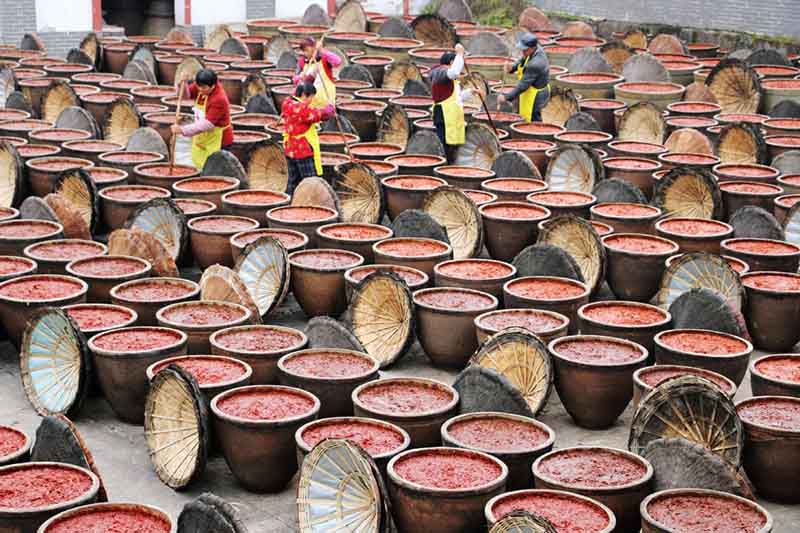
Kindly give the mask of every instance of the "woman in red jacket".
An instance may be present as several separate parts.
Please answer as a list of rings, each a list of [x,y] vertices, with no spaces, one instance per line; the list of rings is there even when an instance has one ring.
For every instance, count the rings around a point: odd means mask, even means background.
[[[233,144],[233,132],[230,113],[230,105],[227,95],[218,80],[215,71],[204,69],[196,73],[195,82],[187,85],[184,97],[194,99],[194,122],[183,126],[175,125],[170,126],[173,133],[192,138],[192,162],[198,169],[202,169],[210,155]],[[189,81],[187,77],[179,82]]]

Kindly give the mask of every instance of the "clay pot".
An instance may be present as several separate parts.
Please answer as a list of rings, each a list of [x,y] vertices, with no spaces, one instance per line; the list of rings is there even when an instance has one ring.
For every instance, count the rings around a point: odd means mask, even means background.
[[[267,211],[266,216],[269,228],[288,229],[295,230],[305,234],[309,239],[308,248],[317,248],[317,238],[316,229],[321,226],[338,221],[339,216],[336,210],[330,208],[319,206],[284,206],[273,208]],[[302,216],[293,216],[297,213],[304,215]]]
[[[96,501],[101,482],[97,476],[92,471],[74,465],[56,462],[26,462],[18,464],[7,465],[0,468],[0,475],[6,475],[25,470],[33,470],[42,467],[58,468],[82,473],[91,480],[90,488],[78,497],[51,505],[25,508],[14,508],[4,507],[0,512],[0,521],[9,533],[34,533],[47,530],[42,526],[53,517],[64,511],[75,508],[81,508]],[[54,494],[54,499],[58,500],[58,496]]]
[[[764,142],[766,143],[768,156],[770,161],[774,161],[777,156],[788,151],[800,149],[800,137],[793,135],[771,135],[764,138]]]
[[[230,302],[201,300],[176,303],[168,305],[157,311],[156,316],[159,326],[170,328],[184,332],[188,336],[187,347],[190,354],[202,354],[209,353],[211,349],[209,338],[214,332],[227,328],[248,324],[252,319],[252,312],[244,306]],[[232,318],[222,318],[215,320],[195,320],[193,312],[200,312],[204,309],[210,313],[215,309],[220,310],[224,309],[230,314]],[[181,320],[172,316],[174,313],[185,312],[188,320]]]
[[[538,309],[557,312],[569,318],[569,334],[578,333],[578,309],[589,301],[589,289],[584,283],[567,278],[540,276],[530,276],[517,278],[506,283],[503,288],[503,300],[505,308],[524,308]]]
[[[692,366],[709,370],[723,375],[735,383],[737,387],[740,385],[747,369],[749,357],[753,350],[753,346],[749,341],[733,335],[706,330],[682,329],[661,331],[653,337],[656,345],[655,353],[656,365],[668,364]],[[684,333],[698,337],[692,340],[692,350],[677,348],[670,345],[665,340]],[[711,352],[709,347],[704,344],[710,338],[716,337],[736,349],[722,353],[718,351]]]
[[[244,231],[231,236],[229,240],[234,265],[248,244],[254,242],[260,238],[268,236],[277,239],[289,253],[305,249],[308,242],[308,237],[304,234],[293,230],[273,229],[262,229],[264,228]]]
[[[292,292],[306,315],[310,317],[327,315],[337,317],[346,310],[347,304],[344,276],[344,272],[349,269],[364,264],[364,257],[354,252],[339,250],[328,250],[315,249],[295,252],[289,256],[292,274],[291,279]],[[331,263],[314,263],[314,256],[322,256],[326,258],[332,258]]]
[[[499,299],[502,298],[502,288],[505,283],[516,276],[517,270],[513,265],[500,261],[481,259],[463,259],[440,262],[434,268],[434,286],[439,287],[451,287],[471,289],[488,293]]]
[[[793,195],[800,193],[800,174],[795,173],[793,174],[784,174],[778,177],[776,180],[777,185],[782,187],[785,193]]]
[[[108,152],[98,156],[99,164],[125,171],[129,174],[131,180],[135,182],[134,168],[141,164],[150,163],[156,163],[164,160],[165,156],[156,152],[118,151],[120,152]]]
[[[371,381],[360,386],[352,392],[352,397],[355,415],[375,419],[387,421],[395,424],[407,431],[410,437],[412,448],[437,445],[440,443],[440,428],[446,420],[457,414],[459,399],[458,392],[450,386],[435,380],[422,378],[398,377]],[[419,387],[445,393],[452,398],[447,403],[437,406],[417,409],[407,412],[391,410],[385,405],[380,408],[372,406],[358,397],[373,387],[392,387],[390,386],[410,387]]]
[[[238,179],[224,176],[205,176],[180,180],[172,184],[172,190],[176,197],[206,200],[214,203],[217,207],[221,207],[222,197],[225,194],[239,189],[240,183]]]
[[[244,362],[251,366],[253,373],[251,379],[252,384],[259,385],[274,384],[278,383],[278,360],[286,354],[305,349],[308,341],[306,335],[301,331],[291,328],[273,325],[244,325],[221,329],[211,334],[209,338],[212,354],[231,357]],[[273,332],[275,336],[275,343],[271,345],[266,344],[262,347],[256,343],[251,346],[234,340],[251,332],[265,334]]]
[[[513,309],[496,310],[484,313],[475,318],[474,323],[479,345],[484,343],[490,337],[508,327],[521,327],[535,334],[546,344],[552,340],[566,335],[569,322],[569,318],[560,313],[538,309],[531,309],[519,308]]]
[[[312,348],[292,352],[281,357],[277,364],[279,381],[283,385],[297,387],[310,392],[320,399],[321,403],[319,417],[324,418],[339,416],[351,416],[353,412],[352,392],[362,384],[378,379],[379,363],[364,352],[331,348]],[[370,367],[366,370],[358,370],[355,374],[344,376],[324,376],[305,374],[291,368],[291,360],[302,357],[314,355],[322,356],[354,358],[365,362]]]
[[[684,101],[671,104],[667,106],[667,109],[672,116],[698,116],[712,118],[721,112],[721,107],[717,104],[709,102],[697,101]]]
[[[362,141],[374,141],[377,133],[377,114],[381,114],[387,108],[387,103],[375,100],[355,100],[353,101],[339,103],[337,107],[339,112],[352,123]]]
[[[564,448],[540,456],[533,464],[532,469],[535,488],[540,489],[561,490],[589,497],[611,509],[617,521],[617,531],[635,531],[640,525],[639,505],[644,498],[652,492],[653,467],[647,460],[637,455],[621,449],[597,446],[578,446],[576,447]],[[586,454],[591,458],[593,453],[608,457],[614,456],[625,462],[635,463],[645,471],[638,479],[616,484],[607,483],[600,479],[595,480],[585,479],[575,482],[569,482],[553,477],[544,467],[548,462],[571,454]],[[603,476],[602,469],[598,474]],[[584,474],[589,477],[589,471]]]
[[[590,207],[591,221],[610,224],[617,233],[627,233],[654,234],[654,223],[662,216],[662,209],[650,205],[625,203],[601,203]]]
[[[151,365],[146,370],[147,378],[151,382],[157,373],[161,370],[172,364],[182,367],[181,362],[187,362],[207,360],[209,363],[216,362],[231,365],[235,365],[241,369],[241,374],[230,379],[224,380],[216,380],[212,382],[204,382],[194,376],[198,382],[198,386],[208,407],[212,399],[218,394],[239,387],[250,385],[253,371],[249,364],[234,358],[216,355],[188,355],[167,358]]]
[[[5,431],[13,432],[23,437],[24,440],[21,446],[0,456],[0,467],[26,462],[29,460],[30,452],[33,442],[29,435],[20,429],[10,426],[0,426],[0,430]]]
[[[404,150],[402,146],[395,144],[379,142],[360,142],[349,145],[349,151],[352,157],[362,160],[382,160],[389,157],[402,154]]]
[[[138,207],[154,198],[170,198],[170,191],[164,188],[140,185],[125,185],[104,188],[98,192],[101,200],[101,213],[105,224],[111,230],[122,228],[129,217]]]
[[[25,249],[29,246],[36,243],[60,238],[63,237],[63,226],[57,223],[44,220],[22,219],[18,219],[0,221],[0,255],[17,256],[23,256]],[[21,234],[24,230],[25,235]],[[5,233],[8,235],[1,235]]]
[[[498,305],[498,299],[489,293],[470,289],[442,287],[417,290],[413,296],[416,312],[418,338],[425,352],[435,366],[442,367],[463,368],[478,347],[474,321],[478,315],[496,309]],[[448,331],[447,335],[442,335],[442,331]]]
[[[215,431],[219,438],[225,459],[238,483],[249,491],[256,492],[278,492],[284,489],[295,474],[298,468],[294,447],[294,434],[303,425],[317,418],[321,402],[312,394],[300,389],[273,385],[254,385],[247,387],[242,387],[219,394],[211,402]],[[313,402],[313,407],[303,414],[275,420],[247,419],[227,414],[218,407],[228,397],[243,393],[281,391],[305,397]]]
[[[234,191],[224,193],[221,197],[220,201],[217,205],[221,207],[225,213],[232,215],[257,219],[262,227],[266,227],[267,223],[266,212],[272,208],[288,205],[290,201],[290,196],[284,193],[266,190],[254,189],[248,189],[241,191],[232,190]]]
[[[777,169],[764,165],[736,163],[721,163],[713,167],[713,172],[719,183],[746,181],[744,182],[774,183],[780,174]]]
[[[705,379],[717,386],[727,396],[732,399],[737,391],[737,385],[731,380],[719,373],[700,368],[690,366],[659,364],[638,369],[633,376],[634,389],[633,394],[633,407],[637,408],[642,398],[646,397],[657,386],[667,380],[678,376],[687,375],[697,376]]]
[[[508,413],[492,412],[474,412],[456,416],[448,420],[441,428],[442,442],[445,446],[472,450],[489,454],[503,462],[508,469],[507,489],[514,490],[530,487],[533,481],[531,467],[535,460],[552,450],[556,436],[554,431],[548,426],[536,420],[523,416]],[[543,434],[541,440],[537,442],[527,442],[518,449],[513,450],[493,449],[473,443],[460,441],[458,436],[452,434],[451,430],[459,425],[467,423],[478,423],[482,420],[489,421],[499,419],[510,423],[523,424],[535,428],[537,432]]]
[[[662,165],[659,163],[650,159],[629,157],[613,157],[602,160],[606,171],[606,178],[617,178],[628,182],[637,187],[644,193],[647,198],[651,198],[653,193],[654,181],[651,174],[662,169]]]
[[[378,87],[382,86],[384,72],[387,67],[394,63],[395,59],[387,55],[378,55],[368,54],[353,58],[351,62],[363,66],[369,70],[372,75],[373,79]]]
[[[6,221],[18,219],[20,216],[19,210],[15,208],[11,207],[0,207],[0,222],[4,222]]]
[[[486,191],[478,190],[474,190],[464,189],[463,192],[477,205],[475,206],[479,208],[486,204],[496,202],[498,197],[494,194]]]
[[[36,144],[25,144],[16,146],[18,153],[24,162],[41,157],[53,157],[59,155],[61,152],[61,148],[48,145]]]
[[[29,139],[31,143],[59,146],[67,142],[76,141],[84,141],[92,138],[92,134],[84,130],[61,128],[43,128],[31,131],[29,135]]]
[[[129,60],[129,56],[134,49],[136,45],[127,43],[121,43],[102,47],[104,64],[109,72],[122,75]]]
[[[452,259],[452,247],[448,244],[433,239],[419,238],[393,238],[381,241],[373,245],[373,250],[375,258],[375,263],[396,265],[414,268],[423,271],[429,278],[433,278],[435,265],[442,261]]]
[[[375,174],[378,179],[381,180],[387,177],[396,176],[398,173],[398,166],[392,162],[372,160],[355,160],[370,168]],[[337,172],[339,167],[335,167]]]
[[[447,182],[443,179],[425,175],[418,175],[401,175],[385,178],[381,181],[385,196],[388,216],[392,221],[402,212],[408,209],[421,209],[424,200],[428,193],[438,187],[447,185]]]
[[[483,169],[477,167],[450,165],[446,165],[434,168],[434,175],[444,180],[451,186],[461,189],[480,189],[483,181],[496,177],[495,171]]]
[[[726,219],[729,219],[739,209],[746,206],[754,206],[762,208],[769,212],[773,207],[773,203],[776,198],[783,194],[783,190],[780,186],[759,182],[753,182],[738,181],[734,182],[726,182],[720,184],[720,189],[723,201]]]
[[[233,267],[233,258],[229,243],[230,239],[234,234],[250,229],[255,229],[259,227],[258,221],[250,218],[225,215],[215,215],[211,216],[194,218],[188,222],[192,250],[197,264],[203,269],[215,264],[221,264],[229,267]]]
[[[188,199],[179,199],[174,200],[177,206],[188,220],[202,216],[208,216],[215,213],[218,209],[216,205],[210,202],[204,200]]]
[[[614,85],[623,81],[623,77],[619,75],[611,73],[591,72],[579,72],[562,74],[555,77],[554,85],[564,88],[572,89],[576,94],[581,96],[586,99],[601,99],[613,97],[614,91]]]
[[[746,262],[752,271],[766,271],[797,272],[800,264],[800,247],[787,242],[767,239],[734,238],[722,241],[721,249],[724,254],[732,256]]]
[[[773,200],[772,212],[779,223],[783,224],[790,210],[800,199],[800,194],[785,194],[780,196],[779,196]]]
[[[149,383],[145,370],[154,363],[172,356],[186,355],[188,336],[183,332],[169,328],[157,328],[140,326],[113,330],[98,334],[89,339],[88,346],[93,355],[94,367],[104,396],[119,419],[128,423],[139,425],[143,423],[145,402]],[[142,349],[125,346],[118,346],[119,349],[104,349],[97,345],[104,337],[118,334],[122,332],[135,333],[139,335],[158,332],[171,335],[174,340],[159,347]]]
[[[765,355],[752,360],[749,367],[751,388],[754,396],[787,396],[800,398],[800,383],[794,379],[796,370],[800,365],[800,355],[792,353]]]
[[[199,296],[200,288],[195,282],[179,278],[158,277],[129,281],[115,286],[110,290],[111,303],[132,309],[138,316],[138,325],[145,326],[155,326],[158,322],[155,314],[162,308],[174,303],[183,302],[194,300]],[[137,296],[135,292],[143,292],[142,296]],[[149,293],[144,291],[149,288],[153,288]],[[158,290],[164,291],[159,295]]]
[[[656,333],[668,329],[672,318],[669,312],[656,306],[637,302],[612,301],[590,303],[582,306],[578,311],[580,334],[607,336],[628,340],[641,345],[648,351],[648,355],[652,357],[655,347],[653,339]]]
[[[79,99],[82,105],[93,117],[98,124],[103,124],[105,115],[112,103],[121,98],[133,100],[132,96],[124,92],[112,91],[101,91],[94,93],[87,93],[80,96]]]
[[[569,215],[575,216],[581,218],[588,219],[590,215],[590,208],[597,203],[597,198],[591,194],[578,192],[558,191],[543,191],[529,194],[526,198],[527,201],[541,207],[548,209],[553,217]]]
[[[76,158],[58,157],[43,157],[28,160],[25,164],[27,169],[28,183],[31,192],[36,196],[43,197],[51,193],[58,177],[64,171],[79,168],[88,169],[95,165],[89,160]]]
[[[614,88],[615,94],[615,99],[622,101],[630,106],[643,101],[651,103],[661,110],[666,110],[668,105],[681,100],[686,90],[684,86],[678,84],[665,82],[625,82],[617,84]]]
[[[583,145],[593,149],[603,149],[609,141],[613,140],[613,136],[608,133],[589,130],[568,130],[554,135],[554,139],[557,144],[561,146],[572,145]]]
[[[528,195],[535,192],[541,192],[546,190],[550,187],[547,183],[541,180],[528,178],[496,178],[484,181],[481,185],[482,190],[489,192],[495,195],[498,201],[508,201],[525,202]]]
[[[559,502],[565,500],[572,500],[582,506],[592,507],[592,515],[605,515],[608,525],[602,529],[593,529],[598,533],[610,533],[615,530],[617,522],[614,513],[606,506],[591,498],[570,492],[540,489],[528,489],[504,493],[491,499],[485,506],[485,516],[487,524],[492,526],[508,512],[499,515],[497,510],[503,510],[503,506],[513,501],[512,507],[519,507],[531,512],[536,512],[557,522],[560,519],[568,519],[569,515],[564,516],[565,511],[559,512]],[[542,506],[537,504],[525,505],[525,497],[540,499],[554,499],[553,508],[543,512]]]
[[[6,272],[5,274],[0,274],[0,282],[16,278],[27,275],[37,274],[37,262],[32,259],[24,257],[5,255],[7,256],[0,256],[0,263]]]
[[[671,255],[675,254],[679,248],[675,242],[663,238],[640,234],[626,233],[616,233],[602,238],[607,257],[606,279],[611,289],[620,299],[645,302],[650,300],[658,290],[662,275],[665,269],[665,260]],[[636,272],[637,276],[631,276],[630,272]],[[649,250],[644,248],[649,245]]]
[[[578,426],[590,429],[606,428],[612,425],[629,404],[633,394],[633,371],[645,365],[648,355],[647,350],[639,344],[618,338],[593,335],[576,335],[564,337],[551,341],[548,347],[554,364],[556,390],[565,408]],[[566,344],[595,344],[602,343],[615,352],[597,353],[589,352],[582,357],[575,349],[566,352]],[[597,350],[589,346],[586,350]]]
[[[116,255],[112,256],[101,255],[97,257],[89,257],[73,260],[66,265],[66,273],[81,279],[88,284],[87,300],[92,303],[103,302],[110,302],[110,292],[113,287],[124,282],[149,277],[153,266],[147,261],[137,257]],[[107,264],[108,270],[96,273],[85,269],[90,268],[92,264],[98,265]],[[127,269],[115,269],[114,263],[119,263],[119,267],[126,263],[134,267],[134,272]]]
[[[800,332],[796,326],[800,318],[800,275],[794,273],[778,272],[751,272],[740,277],[747,296],[744,312],[747,322],[748,330],[756,347],[769,352],[789,351],[800,339]]]
[[[387,466],[388,486],[398,530],[405,533],[417,531],[420,524],[436,524],[436,532],[453,533],[477,529],[476,524],[483,524],[483,508],[491,498],[505,491],[508,469],[502,461],[488,454],[471,450],[441,447],[406,451],[394,457]],[[412,457],[425,454],[430,454],[471,457],[486,461],[500,468],[500,475],[492,481],[475,487],[460,489],[448,489],[425,486],[407,480],[399,475],[395,469],[399,463]]]
[[[771,118],[766,120],[761,124],[766,136],[779,135],[800,135],[800,120],[797,118]]]
[[[720,242],[733,236],[733,227],[726,223],[709,219],[675,217],[658,221],[655,225],[656,234],[677,244],[681,253],[704,252],[718,255],[720,251]]]
[[[115,168],[107,167],[94,167],[88,170],[89,175],[96,187],[98,191],[111,186],[127,185],[129,176],[127,172]]]
[[[552,212],[546,207],[520,202],[493,202],[479,208],[484,225],[485,244],[490,256],[495,259],[503,261],[510,261],[521,251],[528,246],[535,243],[538,236],[538,223],[550,217]]]
[[[99,156],[103,153],[118,151],[123,150],[124,146],[118,143],[110,141],[89,139],[91,140],[76,140],[65,142],[62,145],[65,155],[72,158],[79,158],[91,161],[96,165],[100,164]]]
[[[666,147],[660,144],[655,144],[647,142],[635,141],[622,141],[618,140],[609,142],[607,146],[609,155],[616,157],[627,157],[644,158],[654,160],[658,160],[659,156],[669,153]]]
[[[512,138],[531,138],[550,141],[554,140],[556,134],[566,131],[564,127],[559,125],[546,123],[526,122],[523,121],[512,124],[509,128]]]
[[[670,533],[677,530],[660,523],[651,516],[650,507],[658,502],[672,498],[679,498],[677,504],[680,515],[686,515],[686,520],[691,522],[694,515],[719,517],[720,523],[727,523],[727,516],[724,509],[716,509],[708,504],[707,498],[726,500],[732,507],[745,508],[754,511],[763,517],[763,526],[757,530],[750,530],[756,533],[770,533],[773,528],[773,520],[768,511],[754,501],[725,492],[703,489],[683,488],[658,491],[648,496],[642,502],[640,506],[642,533]],[[695,498],[704,498],[695,503],[691,502]]]
[[[414,175],[433,176],[435,168],[446,165],[447,161],[446,158],[440,156],[420,154],[411,154],[407,155],[397,155],[385,158],[385,161],[392,163],[398,166],[398,174],[405,175]]]
[[[0,135],[7,136],[14,136],[26,139],[28,139],[31,132],[38,129],[54,127],[54,123],[46,120],[30,119],[23,120],[11,120],[0,122]]]
[[[344,276],[346,285],[346,290],[348,301],[351,301],[353,293],[364,278],[373,273],[379,271],[391,272],[405,281],[412,293],[419,289],[424,288],[428,285],[429,279],[428,275],[424,272],[415,268],[397,265],[385,264],[371,264],[352,268],[346,271]]]
[[[138,316],[136,312],[126,307],[118,305],[108,304],[84,303],[65,306],[62,309],[67,312],[79,328],[82,333],[88,338],[96,334],[122,327],[131,327],[137,322]],[[97,315],[101,314],[108,319],[106,323],[97,320],[91,319],[84,321],[79,318],[84,312],[93,313]]]
[[[194,166],[177,164],[172,166],[168,163],[146,163],[134,167],[133,172],[137,184],[156,187],[161,187],[168,190],[172,190],[172,186],[177,182],[186,179],[195,177],[199,175],[199,171]]]
[[[360,140],[359,136],[351,133],[329,132],[319,132],[320,144],[321,152],[330,153],[345,154],[345,147],[359,142]]]
[[[166,524],[169,529],[169,533],[176,533],[177,526],[165,511],[157,507],[135,503],[95,503],[97,504],[83,505],[76,508],[62,512],[46,521],[39,530],[42,533],[51,533],[56,530],[61,523],[80,516],[89,516],[96,514],[106,517],[112,516],[116,513],[152,517]]]
[[[364,258],[364,264],[370,264],[374,262],[373,245],[382,240],[393,237],[393,231],[389,228],[378,224],[356,223],[348,223],[347,222],[322,225],[316,230],[318,246],[323,249],[339,249],[354,252]]]

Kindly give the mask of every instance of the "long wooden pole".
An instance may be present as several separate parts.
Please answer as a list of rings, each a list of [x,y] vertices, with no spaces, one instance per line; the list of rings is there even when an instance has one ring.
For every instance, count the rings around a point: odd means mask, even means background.
[[[178,122],[179,122],[182,104],[182,101],[185,89],[185,81],[182,81],[180,85],[178,100],[175,117],[174,125],[179,125]],[[172,175],[174,167],[175,162],[176,142],[177,138],[177,134],[174,132],[171,140],[170,153],[170,160],[169,175]]]
[[[484,110],[486,112],[489,123],[493,130],[495,134],[499,139],[499,133],[494,123],[489,109],[478,87],[471,81],[472,84],[475,89],[478,96],[480,100]],[[464,65],[467,75],[471,75],[470,71],[465,58]]]

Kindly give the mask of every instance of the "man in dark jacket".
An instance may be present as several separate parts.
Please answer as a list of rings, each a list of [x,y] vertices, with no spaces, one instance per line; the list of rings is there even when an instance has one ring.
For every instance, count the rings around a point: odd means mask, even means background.
[[[523,56],[512,66],[510,73],[516,73],[519,81],[516,87],[509,94],[498,96],[498,102],[513,101],[519,98],[519,114],[523,116],[526,121],[541,121],[541,111],[548,101],[550,96],[549,75],[549,61],[543,48],[539,46],[538,40],[534,34],[526,33],[521,38],[516,47],[523,50]]]
[[[470,91],[461,89],[458,79],[464,66],[464,46],[458,43],[455,47],[455,52],[446,52],[441,56],[439,65],[430,71],[431,91],[434,104],[432,108],[432,117],[436,132],[446,151],[448,161],[452,161],[456,150],[458,146],[464,144],[465,136],[465,122],[463,106],[463,99]]]

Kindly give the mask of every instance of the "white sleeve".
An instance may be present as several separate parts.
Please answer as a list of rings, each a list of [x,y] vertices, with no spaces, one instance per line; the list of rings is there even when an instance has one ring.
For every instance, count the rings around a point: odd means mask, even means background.
[[[447,75],[449,79],[454,80],[460,75],[464,65],[464,57],[461,55],[457,55],[453,62],[451,66],[447,69]]]

